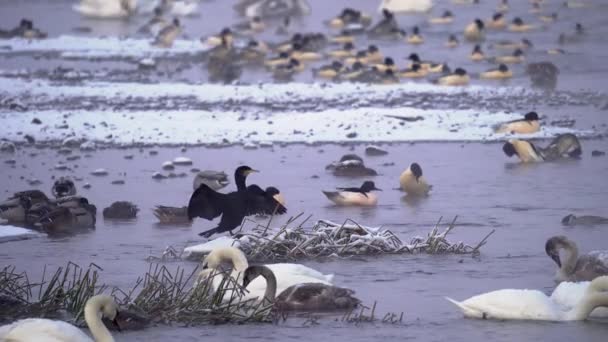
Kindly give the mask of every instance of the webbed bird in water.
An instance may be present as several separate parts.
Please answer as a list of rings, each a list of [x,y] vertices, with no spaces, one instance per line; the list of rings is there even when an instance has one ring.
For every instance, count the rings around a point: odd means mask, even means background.
[[[190,199],[187,211],[189,220],[195,217],[200,217],[211,221],[221,215],[221,219],[219,225],[215,228],[206,231],[199,234],[204,237],[209,237],[214,234],[229,231],[232,235],[232,230],[241,225],[243,219],[247,216],[258,214],[285,214],[286,208],[275,199],[276,192],[272,191],[265,191],[256,185],[246,186],[245,181],[247,176],[256,171],[247,166],[240,166],[235,172],[235,181],[237,185],[237,191],[226,194],[218,193],[205,184],[201,184],[199,188],[195,190]]]
[[[378,199],[376,195],[371,192],[374,191],[381,191],[381,189],[376,188],[374,182],[370,181],[365,181],[360,188],[336,188],[340,191],[334,192],[322,191],[328,199],[338,205],[373,206],[377,204]]]

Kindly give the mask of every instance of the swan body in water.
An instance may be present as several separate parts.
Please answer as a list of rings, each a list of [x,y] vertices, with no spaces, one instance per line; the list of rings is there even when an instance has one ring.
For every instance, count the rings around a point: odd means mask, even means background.
[[[8,325],[0,327],[0,341],[23,342],[39,341],[60,342],[113,342],[114,340],[111,334],[102,322],[102,316],[108,318],[116,323],[116,318],[118,314],[118,307],[112,297],[105,295],[97,295],[89,299],[86,304],[84,311],[85,320],[93,336],[93,340],[80,329],[66,322],[47,319],[32,318],[20,320]]]
[[[574,321],[579,320],[585,320],[595,308],[608,306],[608,276],[603,276],[592,281],[581,298],[570,308],[563,307],[552,298],[537,290],[506,289],[489,292],[475,296],[461,302],[446,298],[461,309],[465,316],[470,318],[491,319],[516,320]]]
[[[264,299],[270,302],[274,303],[275,309],[282,311],[323,311],[350,310],[355,308],[360,304],[360,300],[354,297],[354,292],[348,289],[321,283],[301,283],[293,285],[282,291],[279,291],[277,297],[277,280],[273,272],[269,267],[263,266],[249,266],[245,271],[243,277],[243,284],[247,289],[250,283],[256,280],[260,276],[265,279],[266,287],[263,297],[259,297],[259,300]]]
[[[265,265],[273,272],[276,277],[277,283],[276,290],[279,294],[294,285],[304,283],[318,283],[330,285],[333,280],[333,275],[325,275],[315,270],[300,264],[280,263]],[[233,247],[222,247],[214,250],[204,259],[203,264],[204,269],[199,275],[199,279],[203,279],[211,274],[213,270],[218,269],[222,264],[227,262],[232,264],[232,269],[231,276],[235,279],[240,282],[242,278],[242,274],[249,266],[247,259],[243,252],[237,248]],[[253,298],[262,298],[266,290],[266,285],[263,278],[259,277],[250,282],[246,288],[249,292],[242,300]],[[212,285],[216,291],[222,281],[221,277],[215,276],[212,281]],[[231,298],[228,292],[224,298]]]
[[[559,268],[555,278],[557,282],[568,281],[590,281],[600,276],[608,275],[608,251],[593,251],[587,254],[579,255],[579,251],[575,243],[564,236],[555,236],[547,240],[545,247],[546,254],[553,259]],[[566,257],[562,259],[559,253],[561,249],[565,250]]]
[[[73,6],[74,11],[75,11],[86,17],[103,19],[104,18],[114,19],[119,18],[125,18],[131,16],[137,10],[137,0],[81,0],[81,2]]]
[[[567,310],[569,310],[582,300],[583,297],[588,290],[591,283],[590,281],[584,281],[582,282],[563,282],[558,285],[550,296],[551,300],[558,304]],[[603,307],[601,308],[597,308],[590,313],[589,317],[608,317],[608,308]]]

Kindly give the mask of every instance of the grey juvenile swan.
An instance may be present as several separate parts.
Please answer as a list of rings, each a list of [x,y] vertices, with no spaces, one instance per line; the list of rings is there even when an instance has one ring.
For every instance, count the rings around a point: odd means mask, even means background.
[[[546,253],[555,261],[559,268],[556,274],[556,282],[569,281],[590,281],[596,278],[604,275],[608,275],[608,251],[594,251],[584,255],[580,255],[577,247],[575,243],[564,236],[555,236],[547,240],[545,247]],[[567,256],[562,260],[560,257],[560,249],[565,249]]]
[[[354,297],[354,291],[348,289],[322,283],[304,283],[293,285],[276,295],[277,289],[277,281],[272,269],[262,265],[250,266],[244,271],[243,284],[245,288],[260,275],[266,280],[266,289],[264,295],[264,299],[274,303],[274,308],[279,311],[328,311],[349,310],[355,308],[360,304],[360,300]]]

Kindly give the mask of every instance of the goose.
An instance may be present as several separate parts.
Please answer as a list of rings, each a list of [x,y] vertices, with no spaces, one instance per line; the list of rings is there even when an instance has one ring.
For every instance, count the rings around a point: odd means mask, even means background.
[[[326,275],[318,271],[300,264],[282,263],[276,264],[267,264],[265,266],[272,270],[276,278],[277,290],[280,294],[293,285],[304,283],[319,283],[327,285],[331,285],[334,276],[332,274]],[[245,272],[249,266],[248,260],[243,252],[239,249],[235,247],[219,247],[211,251],[204,259],[202,264],[203,270],[199,273],[198,280],[203,280],[213,274],[213,271],[219,269],[223,263],[228,263],[232,265],[231,277],[242,283],[243,272]],[[248,293],[244,299],[257,298],[262,298],[266,287],[262,279],[254,279],[246,285]],[[213,277],[211,285],[217,290],[222,281],[222,277]]]
[[[255,214],[283,214],[288,210],[273,198],[273,196],[256,185],[245,186],[245,180],[248,175],[256,171],[247,166],[240,166],[235,172],[237,191],[226,194],[216,192],[205,184],[201,184],[199,188],[194,191],[190,199],[187,211],[189,219],[196,217],[200,217],[208,220],[212,220],[221,215],[222,217],[217,227],[200,233],[199,236],[208,237],[214,234],[228,231],[232,234],[232,230],[241,225],[243,219],[247,216]]]
[[[454,18],[452,12],[446,9],[440,17],[434,17],[429,19],[429,23],[434,24],[440,24],[440,25],[453,23]]]
[[[513,19],[512,23],[509,27],[509,31],[521,33],[522,32],[527,32],[535,28],[534,27],[534,26],[527,24],[525,24],[521,18],[517,17]]]
[[[55,198],[58,198],[76,195],[76,188],[74,183],[71,179],[62,176],[57,180],[54,183],[51,190],[52,193]]]
[[[474,46],[474,48],[469,57],[472,61],[483,61],[485,58],[485,56],[482,50],[481,51],[481,46],[477,44],[477,45]]]
[[[568,226],[583,225],[587,226],[598,225],[604,225],[608,224],[608,218],[597,216],[590,215],[576,216],[572,214],[569,214],[562,219],[562,224]]]
[[[365,181],[360,188],[336,188],[340,191],[322,191],[325,196],[331,201],[338,205],[349,206],[347,205],[360,206],[375,206],[378,201],[377,196],[371,192],[374,191],[381,191],[381,189],[376,188],[374,182],[370,181]]]
[[[62,321],[37,318],[32,318],[20,320],[8,325],[0,326],[0,340],[5,341],[18,342],[41,341],[70,342],[113,342],[114,340],[111,334],[102,321],[103,317],[110,319],[119,329],[117,318],[119,313],[118,306],[112,297],[105,295],[96,295],[87,300],[84,310],[84,315],[87,325],[93,336],[93,340],[80,329],[73,325]]]
[[[459,43],[459,42],[456,36],[452,34],[448,37],[448,41],[445,43],[445,47],[450,48],[454,48],[458,47]]]
[[[192,222],[188,217],[187,212],[187,206],[181,207],[176,207],[157,205],[153,210],[154,216],[163,224],[184,224]],[[225,187],[230,183],[225,172],[222,171],[204,170],[196,174],[193,180],[193,191],[199,188],[201,184],[205,184],[210,188],[216,191]],[[238,183],[237,186],[244,186],[244,183]],[[241,178],[235,174],[235,175],[235,180]]]
[[[553,301],[562,307],[569,310],[582,300],[586,293],[593,291],[599,291],[600,289],[596,282],[596,289],[590,288],[591,281],[573,282],[569,282],[563,281],[555,288],[550,297],[552,301]],[[605,318],[608,317],[608,308],[597,308],[590,313],[589,317]]]
[[[103,19],[105,18],[112,19],[129,17],[134,14],[137,8],[137,0],[81,0],[80,3],[73,5],[73,10],[86,17]]]
[[[260,277],[265,278],[266,288],[263,297],[259,297],[258,301],[262,299],[274,304],[273,305],[274,309],[280,312],[291,311],[305,311],[310,312],[351,310],[359,306],[361,301],[354,296],[354,291],[332,285],[317,282],[309,283],[300,283],[291,286],[282,291],[277,291],[277,280],[273,272],[269,267],[261,265],[249,266],[245,271],[243,277],[243,286],[248,288],[248,285]]]
[[[474,22],[471,23],[465,27],[464,34],[465,39],[469,41],[475,42],[483,40],[485,37],[484,30],[485,26],[483,22],[479,19],[475,19]]]
[[[0,203],[0,218],[7,220],[13,223],[21,223],[25,222],[28,210],[38,203],[42,203],[46,204],[50,202],[47,196],[42,191],[36,190],[26,190],[28,191],[17,192],[2,203]]]
[[[439,85],[456,86],[462,86],[466,85],[470,82],[470,78],[465,69],[461,68],[456,68],[453,73],[440,77],[437,81]]]
[[[432,186],[428,184],[426,180],[423,176],[422,170],[419,164],[414,162],[401,174],[399,180],[400,184],[400,188],[404,191],[410,196],[427,196],[432,188]]]
[[[481,294],[460,302],[446,297],[446,299],[460,308],[466,317],[484,319],[517,320],[569,321],[585,320],[595,308],[608,306],[608,276],[598,278],[591,282],[586,292],[578,302],[569,309],[561,306],[553,299],[540,291],[536,290],[504,289]]]
[[[159,32],[154,41],[152,45],[159,47],[168,48],[172,46],[174,41],[179,35],[181,32],[181,27],[180,22],[178,18],[174,18],[171,24],[166,26]]]
[[[378,10],[380,12],[388,10],[394,13],[404,13],[408,12],[412,13],[419,12],[427,12],[431,10],[433,6],[433,0],[382,0]]]
[[[512,71],[504,64],[500,64],[498,68],[491,69],[481,73],[480,76],[481,79],[491,79],[502,80],[507,79],[512,77],[513,75]]]
[[[594,251],[584,255],[580,255],[577,247],[575,243],[564,236],[554,236],[547,240],[545,247],[546,254],[553,259],[559,268],[555,278],[556,282],[569,281],[589,281],[601,276],[608,275],[608,251]],[[566,250],[566,258],[560,258],[560,249]]]
[[[407,35],[406,42],[410,44],[417,45],[424,43],[424,39],[420,33],[418,26],[414,26],[412,30],[412,34],[408,36]]]
[[[514,120],[500,125],[495,129],[495,133],[525,134],[529,134],[537,132],[540,130],[540,123],[538,114],[533,111],[526,114],[523,119]]]
[[[506,22],[502,13],[497,13],[493,15],[493,16],[490,20],[486,21],[485,26],[486,26],[491,29],[498,30],[504,29],[506,26]]]
[[[524,53],[522,49],[518,48],[513,52],[513,54],[512,55],[502,56],[495,57],[494,60],[495,63],[506,64],[517,64],[521,63],[525,61]]]

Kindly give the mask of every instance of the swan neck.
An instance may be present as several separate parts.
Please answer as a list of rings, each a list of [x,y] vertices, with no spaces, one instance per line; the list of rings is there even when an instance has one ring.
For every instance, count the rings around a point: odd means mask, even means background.
[[[90,331],[93,337],[96,342],[114,342],[112,335],[103,323],[101,317],[101,308],[103,304],[101,298],[91,298],[85,307],[84,312],[85,320]]]
[[[564,244],[564,248],[566,252],[567,256],[562,264],[562,270],[567,274],[569,274],[573,272],[576,267],[576,264],[578,260],[578,255],[579,255],[577,246],[572,243],[568,242]]]
[[[273,302],[276,296],[277,282],[276,277],[272,271],[267,267],[260,267],[259,271],[261,276],[266,280],[266,290],[264,295],[264,299],[269,302]]]
[[[570,313],[572,317],[571,318],[575,320],[582,320],[586,319],[593,310],[598,307],[603,306],[603,307],[608,306],[608,293],[603,293],[593,292],[585,295],[581,301],[578,305],[574,307]]]

